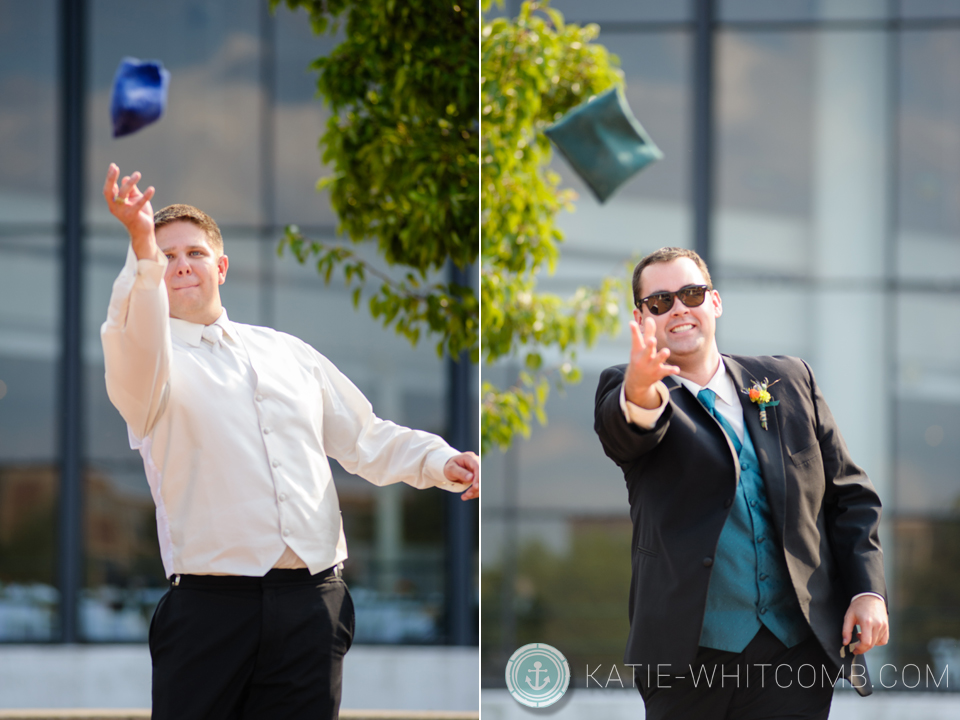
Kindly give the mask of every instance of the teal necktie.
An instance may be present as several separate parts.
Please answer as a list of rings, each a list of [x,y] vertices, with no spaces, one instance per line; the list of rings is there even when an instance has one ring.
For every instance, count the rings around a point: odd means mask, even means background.
[[[742,444],[733,428],[723,415],[716,410],[716,393],[710,389],[704,388],[697,395],[698,399],[718,421],[732,442],[739,458],[742,448]]]

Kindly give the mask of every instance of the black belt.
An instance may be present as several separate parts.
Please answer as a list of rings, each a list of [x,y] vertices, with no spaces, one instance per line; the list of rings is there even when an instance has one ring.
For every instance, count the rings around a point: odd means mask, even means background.
[[[341,577],[341,565],[338,565],[312,575],[308,568],[288,569],[272,569],[262,576],[208,575],[174,574],[170,579],[171,586],[201,589],[236,590],[258,590],[267,586],[316,583],[334,577]]]

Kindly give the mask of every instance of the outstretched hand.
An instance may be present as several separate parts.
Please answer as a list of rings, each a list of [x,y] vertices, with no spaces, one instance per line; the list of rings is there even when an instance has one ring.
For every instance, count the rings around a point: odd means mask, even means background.
[[[152,206],[149,202],[155,193],[155,188],[151,186],[145,192],[141,192],[136,184],[141,178],[141,174],[137,172],[123,178],[118,186],[120,171],[117,165],[110,163],[103,190],[103,195],[110,211],[124,226],[129,233],[134,251],[139,259],[155,258],[156,254],[156,244]]]
[[[670,349],[664,348],[658,351],[655,334],[656,328],[655,321],[649,317],[644,321],[643,330],[637,321],[631,321],[632,344],[629,363],[624,378],[624,391],[627,400],[641,407],[651,409],[659,407],[661,403],[660,397],[654,386],[657,382],[670,375],[679,374],[680,368],[665,364],[670,354]]]
[[[478,456],[472,452],[465,452],[450,458],[446,463],[443,469],[445,478],[450,481],[465,484],[469,483],[470,487],[463,492],[461,499],[465,501],[479,497],[480,467]]]

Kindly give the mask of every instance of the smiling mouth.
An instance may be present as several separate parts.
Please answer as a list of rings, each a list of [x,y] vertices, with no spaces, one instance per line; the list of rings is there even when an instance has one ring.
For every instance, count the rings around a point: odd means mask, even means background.
[[[694,328],[694,325],[687,323],[689,324],[682,324],[670,329],[670,333],[678,333],[686,331]]]

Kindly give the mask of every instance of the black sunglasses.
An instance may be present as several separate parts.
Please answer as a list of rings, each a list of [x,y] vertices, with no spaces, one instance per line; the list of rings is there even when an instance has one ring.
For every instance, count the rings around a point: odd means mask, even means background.
[[[637,305],[638,310],[644,303],[654,316],[666,313],[671,310],[674,304],[674,299],[678,297],[685,306],[691,308],[698,307],[703,304],[707,292],[712,289],[707,285],[690,285],[682,288],[675,292],[666,292],[656,293],[642,299]]]

